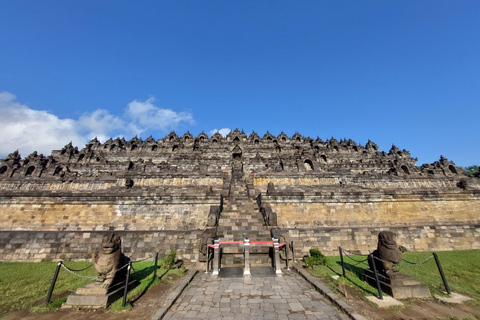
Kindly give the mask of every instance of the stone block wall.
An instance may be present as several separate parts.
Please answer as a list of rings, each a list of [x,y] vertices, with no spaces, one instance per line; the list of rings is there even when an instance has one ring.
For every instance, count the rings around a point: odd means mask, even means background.
[[[372,227],[420,225],[480,224],[480,194],[428,194],[392,195],[379,192],[359,194],[349,193],[314,194],[300,193],[287,195],[279,193],[270,195],[261,195],[260,203],[270,206],[277,215],[278,224],[279,228],[319,228],[327,226],[334,227]]]
[[[296,255],[297,259],[309,254],[309,249],[314,248],[329,256],[339,255],[338,248],[341,247],[349,251],[361,254],[367,254],[376,249],[377,245],[378,233],[382,231],[393,231],[397,233],[397,243],[403,245],[410,251],[418,252],[464,250],[480,249],[480,224],[474,225],[464,224],[462,225],[438,225],[416,226],[396,226],[372,228],[373,227],[354,227],[294,229],[288,229],[289,235],[291,239],[295,243]]]
[[[81,230],[85,231],[94,230],[98,231],[107,230],[190,230],[205,227],[210,206],[221,204],[220,196],[167,196],[160,197],[140,195],[136,197],[132,196],[126,197],[112,195],[99,197],[90,194],[82,196],[46,197],[37,196],[25,197],[0,197],[0,225],[2,230],[22,230],[63,231],[68,230],[77,231]]]
[[[24,262],[55,261],[61,260],[70,261],[80,261],[91,260],[92,255],[100,246],[102,239],[106,232],[94,231],[67,231],[63,232],[51,231],[0,231],[0,262],[9,262],[13,261]],[[162,230],[154,231],[115,231],[122,239],[123,253],[135,261],[147,258],[158,252],[161,259],[174,250],[177,254],[177,259],[181,259],[186,262],[196,264],[199,257],[199,248],[202,231],[198,230],[180,231]]]
[[[328,256],[338,255],[338,247],[360,254],[367,254],[376,249],[378,232],[389,230],[398,233],[398,243],[405,246],[410,251],[420,252],[480,249],[480,225],[466,225],[401,226],[395,226],[378,228],[366,227],[351,228],[347,227],[330,228],[288,229],[289,237],[295,244],[297,260],[308,254],[310,248],[318,249]],[[25,262],[54,261],[62,260],[69,261],[89,261],[93,252],[99,248],[102,239],[106,231],[0,231],[0,262],[14,261]],[[199,261],[199,249],[203,230],[178,231],[163,230],[153,231],[115,231],[122,239],[123,252],[134,261],[151,257],[154,253],[158,252],[160,258],[173,251],[177,252],[177,258],[201,268],[205,267]]]

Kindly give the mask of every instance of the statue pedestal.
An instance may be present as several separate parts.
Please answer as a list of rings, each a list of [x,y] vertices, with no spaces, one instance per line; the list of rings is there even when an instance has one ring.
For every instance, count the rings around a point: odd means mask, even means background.
[[[390,295],[396,299],[421,298],[425,298],[432,297],[428,287],[421,284],[415,277],[407,275],[398,272],[394,274],[396,275],[395,279],[391,279],[378,273],[379,282],[380,282],[382,291]],[[375,278],[374,273],[371,269],[366,269],[362,275],[362,280],[367,281],[374,287],[376,288]]]
[[[78,288],[76,292],[69,295],[65,304],[62,305],[62,308],[71,308],[75,307],[92,308],[104,308],[116,300],[123,296],[125,287],[125,281],[119,282],[111,286],[107,289],[103,288],[101,282],[96,282],[88,284],[84,287]],[[138,283],[136,280],[131,280],[128,287],[129,290],[133,289]]]

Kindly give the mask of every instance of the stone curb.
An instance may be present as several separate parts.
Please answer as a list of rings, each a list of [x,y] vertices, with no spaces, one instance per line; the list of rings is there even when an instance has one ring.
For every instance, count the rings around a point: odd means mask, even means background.
[[[196,270],[191,270],[187,276],[180,283],[175,290],[170,293],[164,301],[163,305],[164,306],[157,310],[157,312],[152,316],[151,320],[158,320],[163,318],[179,297],[187,286],[198,272],[198,270],[194,269]]]
[[[293,267],[305,280],[315,287],[317,291],[318,291],[329,300],[333,303],[344,312],[353,320],[368,320],[365,317],[355,312],[355,310],[350,306],[336,294],[325,285],[322,283],[315,277],[311,275],[306,271],[302,267],[295,264]]]

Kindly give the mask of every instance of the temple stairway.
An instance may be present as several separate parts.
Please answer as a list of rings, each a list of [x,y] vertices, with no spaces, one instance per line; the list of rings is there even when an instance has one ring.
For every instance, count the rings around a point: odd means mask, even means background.
[[[236,166],[234,165],[232,171],[232,180],[229,196],[224,198],[223,210],[220,215],[217,230],[217,235],[222,242],[243,241],[246,237],[252,241],[272,241],[270,229],[265,224],[262,214],[259,209],[255,199],[249,197],[247,191],[246,185],[242,178],[241,164]],[[237,265],[243,265],[243,246],[239,247],[226,247],[223,249],[222,266]],[[269,248],[264,247],[262,248],[252,246],[250,253],[252,265],[262,265],[271,264],[271,259],[269,255]]]

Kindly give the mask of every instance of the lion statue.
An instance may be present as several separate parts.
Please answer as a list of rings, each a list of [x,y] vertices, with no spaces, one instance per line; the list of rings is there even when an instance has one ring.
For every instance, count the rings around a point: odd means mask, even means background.
[[[96,281],[103,282],[102,287],[105,288],[109,288],[116,279],[122,280],[126,277],[127,267],[118,272],[117,271],[126,265],[131,260],[121,252],[121,238],[117,235],[111,233],[104,236],[101,245],[100,249],[93,254],[93,264],[95,269],[101,277]]]
[[[396,233],[389,231],[381,231],[378,236],[378,241],[377,250],[373,251],[373,256],[382,260],[374,259],[375,266],[377,271],[387,276],[391,279],[394,279],[395,277],[394,273],[399,271],[394,269],[394,266],[402,261],[402,253],[408,250],[403,246],[399,246],[396,241]],[[370,260],[369,260],[370,269],[374,270],[372,265]]]

